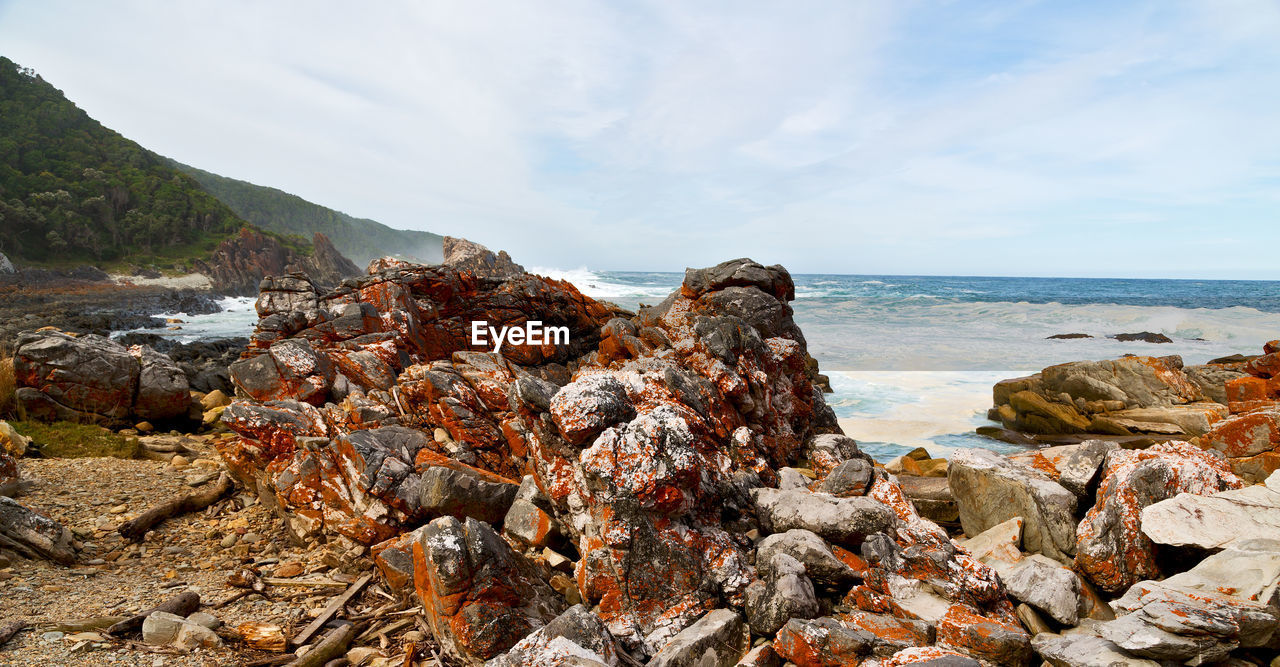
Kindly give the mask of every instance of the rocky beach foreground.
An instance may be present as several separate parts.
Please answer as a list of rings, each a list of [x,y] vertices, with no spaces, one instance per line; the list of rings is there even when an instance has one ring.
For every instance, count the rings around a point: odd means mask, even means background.
[[[17,499],[0,499],[0,661],[16,664],[719,665],[879,666],[1050,665],[1277,665],[1280,646],[1280,342],[1253,356],[1186,368],[1177,357],[1135,357],[1060,365],[995,386],[992,435],[1027,445],[1016,455],[967,448],[942,461],[922,451],[877,463],[839,426],[821,391],[823,379],[792,316],[793,282],[786,269],[740,259],[686,272],[682,286],[659,304],[632,313],[582,295],[573,285],[524,272],[508,258],[467,244],[431,267],[383,258],[329,290],[299,272],[261,281],[257,329],[221,377],[216,366],[186,368],[179,353],[50,330],[23,333],[14,354],[15,400],[29,420],[91,422],[131,437],[151,460],[27,458],[41,443],[6,434],[0,480]],[[495,328],[564,327],[568,342],[474,346],[473,322]],[[4,636],[13,621],[32,627]]]

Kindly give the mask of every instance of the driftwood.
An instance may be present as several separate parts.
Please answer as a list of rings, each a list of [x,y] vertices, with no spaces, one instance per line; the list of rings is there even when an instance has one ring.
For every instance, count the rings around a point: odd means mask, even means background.
[[[28,627],[28,622],[20,620],[0,625],[0,648],[11,638],[24,629]]]
[[[0,497],[0,547],[12,550],[26,558],[37,559],[48,559],[63,565],[73,565],[76,560],[76,554],[72,544],[72,533],[59,523],[42,515],[7,497]]]
[[[200,595],[192,591],[186,591],[178,595],[111,626],[106,630],[107,634],[114,635],[126,634],[140,631],[145,618],[154,612],[161,611],[175,614],[184,618],[200,608]]]
[[[356,635],[357,631],[355,625],[350,623],[344,623],[341,627],[331,630],[323,639],[295,661],[289,663],[290,667],[321,667],[336,657],[342,656]]]
[[[332,600],[316,618],[290,641],[291,645],[296,647],[305,643],[339,611],[353,597],[368,584],[374,575],[370,573],[365,575],[355,582],[343,593]]]
[[[223,472],[215,485],[186,495],[174,498],[148,510],[134,519],[119,526],[118,531],[125,538],[134,541],[141,541],[148,530],[168,518],[205,509],[231,491],[234,486],[230,476]]]

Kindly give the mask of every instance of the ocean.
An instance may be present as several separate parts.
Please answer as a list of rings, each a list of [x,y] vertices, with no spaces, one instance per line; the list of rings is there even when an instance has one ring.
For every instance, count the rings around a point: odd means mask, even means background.
[[[1029,374],[1049,365],[1077,360],[1114,358],[1124,354],[1181,355],[1188,365],[1235,353],[1258,354],[1264,341],[1280,338],[1280,281],[1247,281],[829,275],[793,275],[796,285],[795,316],[822,371],[831,377],[833,393],[827,396],[845,431],[881,462],[922,445],[934,456],[945,456],[959,447],[982,447],[1006,452],[1016,447],[978,436],[973,429],[985,423],[993,385],[997,380]],[[656,304],[679,286],[684,274],[534,268],[532,272],[572,282],[585,294],[633,309],[642,304]],[[180,330],[157,332],[181,340],[248,335],[256,321],[252,298],[223,299],[224,313],[185,317]],[[1107,336],[1144,331],[1163,333],[1173,343],[1119,342]],[[1050,335],[1081,332],[1094,338],[1048,341]]]

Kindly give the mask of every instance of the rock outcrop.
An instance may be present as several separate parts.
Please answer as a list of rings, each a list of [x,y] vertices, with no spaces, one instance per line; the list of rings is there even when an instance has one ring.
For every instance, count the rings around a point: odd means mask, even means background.
[[[1192,546],[1202,549],[1219,549],[1230,546],[1240,541],[1268,535],[1280,538],[1280,472],[1275,472],[1262,484],[1224,491],[1207,496],[1185,493],[1150,505],[1141,511],[1141,532],[1155,543],[1176,546]]]
[[[299,254],[283,244],[276,238],[246,227],[236,237],[225,240],[214,250],[208,260],[195,262],[195,269],[209,277],[216,292],[237,295],[255,295],[263,278],[295,271],[301,272],[320,284],[334,286],[343,279],[359,274],[359,268],[338,252],[324,234],[316,232],[312,241],[313,247],[311,255]]]
[[[144,346],[126,347],[98,335],[75,336],[52,330],[41,330],[20,335],[14,355],[15,397],[29,416],[41,419],[104,423],[118,425],[140,420],[161,421],[186,417],[191,402],[189,387],[185,374],[170,358]]]
[[[460,238],[445,236],[442,243],[443,249],[443,265],[462,271],[467,271],[478,277],[489,278],[509,278],[525,273],[525,269],[513,261],[506,251],[500,251],[495,254],[483,245]]]
[[[1165,443],[1143,450],[1114,450],[1107,455],[1096,503],[1086,514],[1077,529],[1076,568],[1101,590],[1111,593],[1121,593],[1139,580],[1161,576],[1154,543],[1141,529],[1141,511],[1150,505],[1183,493],[1207,495],[1243,486],[1243,482],[1233,474],[1222,460],[1192,445],[1183,443]]]
[[[613,664],[605,642],[594,640],[602,626],[621,654],[662,664],[736,664],[749,649],[748,632],[771,637],[780,657],[808,654],[872,656],[904,665],[969,655],[1019,665],[1030,656],[1030,635],[1022,629],[995,571],[953,545],[945,531],[921,516],[899,484],[839,432],[789,306],[795,290],[787,271],[742,259],[687,273],[680,291],[634,315],[591,300],[566,283],[523,273],[497,280],[447,266],[426,267],[379,259],[367,275],[326,291],[300,275],[265,280],[258,300],[259,326],[231,374],[241,398],[225,409],[221,421],[240,436],[219,449],[234,472],[285,515],[293,532],[303,540],[340,539],[370,546],[388,581],[413,582],[439,643],[456,662],[555,664],[556,655],[576,655],[590,664]],[[468,329],[473,319],[508,327],[535,320],[568,328],[568,340],[544,345],[472,346]],[[584,632],[550,629],[566,605],[579,601],[599,623],[563,621]],[[780,483],[787,467],[804,468],[813,483]],[[950,648],[903,653],[936,642]],[[555,571],[569,560],[574,579]],[[767,660],[773,649],[754,651],[752,659]]]

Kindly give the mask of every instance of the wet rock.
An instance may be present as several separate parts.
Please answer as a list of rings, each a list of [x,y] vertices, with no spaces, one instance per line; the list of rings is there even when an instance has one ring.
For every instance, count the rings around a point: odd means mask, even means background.
[[[565,665],[588,667],[599,665],[614,667],[620,664],[616,644],[602,621],[582,605],[575,605],[520,641],[505,654],[486,663],[486,667],[559,667]]]
[[[1116,334],[1110,337],[1120,342],[1143,342],[1160,344],[1161,343],[1173,343],[1172,339],[1161,333],[1144,331],[1144,332]]]
[[[443,517],[430,522],[414,546],[415,587],[434,635],[444,651],[453,657],[468,664],[478,664],[508,650],[519,641],[557,616],[565,609],[563,598],[542,581],[533,565],[516,552],[487,524],[468,517],[464,522],[452,517]]]
[[[952,457],[948,481],[959,506],[960,520],[967,534],[976,535],[1017,515],[1024,519],[1022,544],[1026,550],[1066,562],[1075,551],[1075,512],[1077,500],[1073,494],[1038,470],[1017,464],[987,450],[965,449],[957,451]]]
[[[750,636],[748,628],[739,614],[729,609],[718,609],[708,613],[674,636],[647,664],[654,667],[728,667],[736,664],[750,647]]]
[[[1116,594],[1143,578],[1160,576],[1152,541],[1140,531],[1140,514],[1143,508],[1181,493],[1204,495],[1242,486],[1242,482],[1228,470],[1224,462],[1196,447],[1183,443],[1165,443],[1143,450],[1116,450],[1107,455],[1095,506],[1088,511],[1077,529],[1076,569],[1102,590]]]
[[[757,568],[763,577],[748,588],[745,610],[752,631],[758,635],[769,636],[774,634],[791,618],[812,618],[818,614],[819,608],[812,583],[806,575],[805,566],[788,554],[778,552],[762,563],[758,561]]]
[[[868,535],[889,530],[893,520],[892,514],[881,503],[862,497],[838,498],[796,490],[782,491],[775,489],[764,488],[751,491],[763,525],[770,532],[782,532],[794,529],[808,530],[831,542],[857,548]]]
[[[1229,546],[1237,541],[1265,535],[1280,535],[1280,471],[1272,474],[1265,483],[1221,492],[1206,496],[1184,493],[1148,506],[1140,512],[1142,532],[1155,543],[1177,546],[1193,546],[1204,549],[1218,549]]]
[[[769,535],[760,542],[757,549],[757,563],[770,563],[776,554],[786,554],[803,564],[806,574],[815,581],[833,586],[839,586],[861,579],[865,566],[861,559],[848,552],[844,552],[844,560],[836,556],[830,546],[818,535],[808,530],[800,529],[793,529]],[[850,563],[860,565],[856,569]]]

